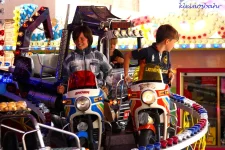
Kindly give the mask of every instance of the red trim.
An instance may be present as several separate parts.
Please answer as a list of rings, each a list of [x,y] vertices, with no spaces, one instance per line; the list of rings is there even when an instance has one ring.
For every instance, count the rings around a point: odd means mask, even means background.
[[[181,77],[181,73],[225,73],[225,68],[177,68],[176,73],[176,93],[179,94],[181,93],[180,89],[181,81],[180,83]],[[177,109],[178,119],[178,126],[180,126],[180,111],[181,110]]]
[[[138,131],[145,129],[151,129],[155,134],[156,132],[156,130],[153,124],[147,124],[145,125],[139,126]]]

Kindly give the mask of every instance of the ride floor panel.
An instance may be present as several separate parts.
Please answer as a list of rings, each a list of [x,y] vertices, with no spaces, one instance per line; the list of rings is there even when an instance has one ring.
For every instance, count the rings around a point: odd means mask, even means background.
[[[111,142],[110,150],[131,150],[131,149],[136,147],[134,139],[133,134],[128,134],[123,131],[121,133],[117,134],[113,134],[111,137]],[[62,148],[67,146],[66,141],[66,140],[61,133],[57,132],[51,131],[51,144],[52,144],[56,147],[63,147],[57,149],[53,148],[53,150],[71,150],[71,148]]]

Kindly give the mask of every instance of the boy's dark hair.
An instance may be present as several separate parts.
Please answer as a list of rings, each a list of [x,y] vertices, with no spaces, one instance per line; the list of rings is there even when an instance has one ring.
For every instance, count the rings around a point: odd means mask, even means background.
[[[72,33],[72,37],[74,42],[76,41],[81,33],[85,34],[84,35],[88,40],[88,46],[90,47],[92,45],[93,41],[93,37],[91,29],[87,26],[83,25],[81,26],[79,26],[74,29]]]
[[[156,33],[156,43],[159,43],[165,40],[166,39],[172,40],[174,39],[178,40],[179,38],[178,32],[175,28],[168,24],[164,24],[166,25],[161,25],[158,29]]]

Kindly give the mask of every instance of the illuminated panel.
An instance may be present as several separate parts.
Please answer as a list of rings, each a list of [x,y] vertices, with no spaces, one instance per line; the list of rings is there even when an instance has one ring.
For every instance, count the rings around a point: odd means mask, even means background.
[[[52,39],[53,37],[52,27],[50,18],[49,9],[46,7],[41,7],[38,11],[34,13],[34,15],[25,22],[24,23],[20,28],[19,31],[16,45],[16,49],[17,51],[21,51],[21,49],[19,48],[25,47],[29,48],[32,33],[42,22],[43,24],[44,30],[46,38],[48,39]]]

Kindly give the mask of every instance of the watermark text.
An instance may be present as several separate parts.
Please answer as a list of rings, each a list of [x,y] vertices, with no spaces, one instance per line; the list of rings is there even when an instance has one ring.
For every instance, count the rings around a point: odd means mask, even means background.
[[[221,5],[216,5],[215,3],[211,4],[205,4],[207,3],[201,4],[191,4],[179,3],[179,8],[185,8],[189,9],[193,8],[200,9],[206,9],[215,8],[219,8],[223,6]]]

